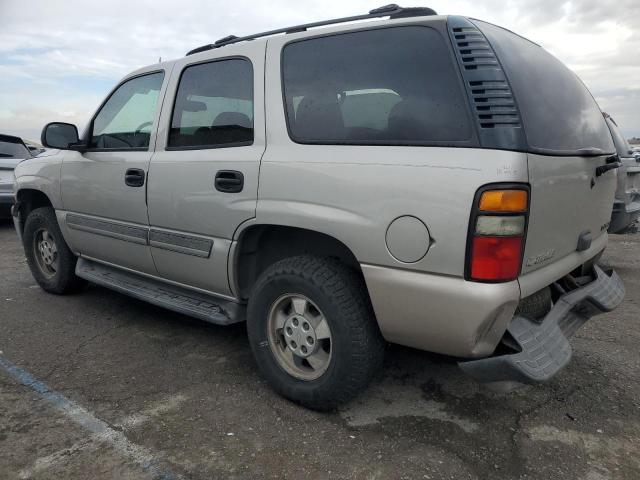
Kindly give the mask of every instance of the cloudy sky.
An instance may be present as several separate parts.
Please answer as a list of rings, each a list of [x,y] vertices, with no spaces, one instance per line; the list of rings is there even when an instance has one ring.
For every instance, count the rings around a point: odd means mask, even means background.
[[[190,49],[231,34],[241,35],[317,20],[364,13],[390,0],[226,0],[139,1],[133,0],[104,0],[100,2],[81,0],[0,0],[0,132],[16,134],[29,139],[39,139],[41,127],[48,121],[68,121],[83,127],[93,111],[119,78],[137,67],[180,56]],[[529,38],[544,47],[570,66],[590,88],[602,108],[613,116],[628,137],[640,135],[640,0],[474,0],[413,0],[405,6],[430,6],[440,13],[473,16],[508,28]]]

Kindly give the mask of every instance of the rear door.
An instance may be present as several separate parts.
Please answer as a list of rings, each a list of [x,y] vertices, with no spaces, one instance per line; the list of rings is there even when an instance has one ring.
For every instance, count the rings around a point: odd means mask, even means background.
[[[150,227],[149,239],[154,262],[161,277],[171,281],[223,295],[231,295],[227,273],[227,259],[233,235],[239,225],[255,216],[257,197],[259,164],[265,148],[263,96],[264,92],[263,71],[265,44],[249,42],[188,56],[176,62],[161,116],[158,145],[150,166],[148,189],[148,203]]]
[[[526,273],[547,265],[573,252],[584,250],[590,245],[604,247],[616,186],[616,169],[600,173],[597,168],[616,161],[613,142],[599,107],[580,79],[563,64],[539,46],[502,28],[474,20],[494,48],[512,88],[522,119],[527,141],[529,181],[531,185],[530,215],[522,271]]]

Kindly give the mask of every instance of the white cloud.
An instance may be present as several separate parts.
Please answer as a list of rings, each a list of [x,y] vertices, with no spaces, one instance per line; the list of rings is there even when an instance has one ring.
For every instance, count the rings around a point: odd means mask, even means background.
[[[267,2],[240,0],[229,2],[199,0],[178,2],[163,0],[143,1],[107,0],[97,3],[74,0],[62,2],[35,0],[29,2],[29,15],[22,0],[0,0],[0,16],[3,26],[0,32],[0,130],[34,137],[46,121],[67,118],[83,123],[112,84],[129,71],[158,60],[179,57],[192,48],[231,34],[241,35],[304,22],[362,13],[381,5],[385,1],[343,0],[275,0]],[[540,44],[574,69],[591,89],[602,107],[615,117],[628,136],[640,134],[640,76],[640,28],[640,3],[636,0],[486,0],[481,3],[468,0],[426,2],[440,13],[465,15],[487,20],[515,31]],[[74,87],[79,81],[83,85],[82,89]]]

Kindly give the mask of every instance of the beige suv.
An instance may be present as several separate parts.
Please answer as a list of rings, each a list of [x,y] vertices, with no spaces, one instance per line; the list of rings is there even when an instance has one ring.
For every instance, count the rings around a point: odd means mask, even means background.
[[[616,308],[625,292],[617,275],[596,265],[605,245],[619,162],[602,114],[586,88],[572,72],[538,45],[497,26],[463,17],[439,16],[427,8],[403,9],[392,4],[364,15],[298,26],[244,37],[228,37],[190,52],[183,58],[142,68],[123,78],[98,109],[80,138],[74,125],[53,122],[44,128],[41,142],[58,153],[22,162],[16,169],[14,218],[34,277],[46,291],[60,294],[78,289],[86,280],[219,325],[245,321],[258,367],[277,392],[310,408],[330,409],[359,393],[380,368],[386,341],[458,357],[462,368],[480,381],[545,381],[568,363],[572,351],[567,339],[592,315]]]

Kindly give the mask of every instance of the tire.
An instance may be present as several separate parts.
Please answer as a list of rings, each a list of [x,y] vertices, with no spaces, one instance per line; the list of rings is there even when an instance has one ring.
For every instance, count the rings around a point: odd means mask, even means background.
[[[248,305],[248,334],[251,347],[259,368],[271,387],[279,394],[308,408],[322,411],[331,410],[351,399],[364,390],[381,367],[384,354],[385,343],[380,333],[363,280],[358,274],[336,260],[311,256],[299,256],[285,259],[274,264],[261,274],[254,287]],[[286,322],[295,322],[296,318],[301,319],[300,327],[293,327],[293,323],[283,323],[294,328],[304,328],[305,322],[314,323],[313,335],[317,337],[314,345],[308,345],[310,349],[315,345],[315,352],[304,359],[297,357],[298,365],[289,365],[286,359],[296,357],[289,352],[291,338],[285,338],[285,327],[280,330],[272,327],[272,318],[275,326],[285,313],[291,296],[290,314]],[[311,369],[311,357],[317,358],[314,364],[319,363],[317,356],[326,361],[323,368]],[[329,328],[329,348],[327,348],[326,329],[317,321],[324,317]],[[308,299],[303,308],[301,299]],[[306,311],[297,318],[299,310]],[[273,338],[280,333],[280,341]]]
[[[515,314],[534,320],[540,320],[549,312],[552,306],[551,290],[548,286],[521,300],[516,310]]]
[[[75,275],[75,270],[77,258],[69,249],[63,237],[58,224],[54,209],[50,207],[43,207],[32,210],[26,220],[23,235],[23,244],[28,264],[34,278],[41,288],[50,293],[57,294],[65,294],[77,291],[87,283]]]

